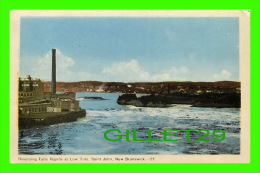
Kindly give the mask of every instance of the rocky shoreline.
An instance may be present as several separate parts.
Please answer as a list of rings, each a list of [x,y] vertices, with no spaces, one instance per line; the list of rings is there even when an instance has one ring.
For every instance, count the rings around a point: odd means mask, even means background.
[[[239,93],[205,93],[197,95],[198,94],[190,94],[176,93],[174,94],[153,94],[145,96],[138,97],[134,94],[124,94],[118,97],[117,103],[121,105],[133,105],[139,107],[156,107],[160,108],[173,106],[171,105],[173,104],[183,104],[192,105],[192,107],[205,107],[226,108],[240,108],[241,106],[241,98]]]

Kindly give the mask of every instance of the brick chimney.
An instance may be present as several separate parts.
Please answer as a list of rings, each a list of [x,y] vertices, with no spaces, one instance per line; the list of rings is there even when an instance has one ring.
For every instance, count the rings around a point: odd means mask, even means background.
[[[56,49],[52,49],[52,75],[51,88],[51,92],[52,94],[56,94]]]

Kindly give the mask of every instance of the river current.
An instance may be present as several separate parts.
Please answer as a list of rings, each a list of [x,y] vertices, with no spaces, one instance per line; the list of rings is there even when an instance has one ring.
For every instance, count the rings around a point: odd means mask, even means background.
[[[150,154],[167,155],[200,154],[206,155],[229,154],[240,154],[240,109],[234,108],[208,108],[190,107],[190,105],[174,105],[168,108],[155,108],[128,106],[119,105],[115,102],[121,93],[77,93],[77,97],[101,97],[107,100],[80,101],[80,106],[87,111],[86,117],[82,118],[75,122],[56,124],[55,125],[35,127],[28,129],[23,129],[23,136],[19,136],[19,154],[25,154],[34,155],[38,154],[45,155],[140,155]],[[206,131],[199,132],[194,131],[190,133],[190,140],[186,140],[186,132],[176,132],[177,136],[168,136],[169,139],[174,139],[179,141],[164,141],[163,129],[196,129],[194,130],[206,129],[211,133],[203,139],[207,139],[209,141],[197,141],[197,139],[204,135]],[[118,141],[109,141],[104,138],[104,132],[110,129],[119,129],[122,133],[122,140]],[[126,141],[125,129],[136,130],[137,138],[146,141],[133,141],[130,132],[130,140]],[[221,129],[225,132],[225,136],[224,140],[218,141],[214,140],[213,131],[217,129]],[[148,141],[148,129],[152,130],[152,135],[153,139],[160,139],[160,141]],[[108,137],[112,139],[116,139],[117,132],[109,132]],[[223,132],[218,131],[216,135],[223,135]]]

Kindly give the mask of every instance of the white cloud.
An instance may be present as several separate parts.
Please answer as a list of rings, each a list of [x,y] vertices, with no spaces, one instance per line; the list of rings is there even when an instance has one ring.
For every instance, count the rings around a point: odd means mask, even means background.
[[[166,70],[162,73],[157,74],[153,76],[151,76],[151,80],[156,81],[182,81],[187,80],[187,76],[189,72],[188,68],[185,66],[180,67],[178,68],[174,66],[170,68],[171,69]]]
[[[56,76],[57,81],[74,81],[85,80],[89,79],[92,75],[84,72],[75,72],[71,70],[71,67],[75,65],[74,59],[70,57],[63,54],[60,50],[56,49],[56,72],[57,78]],[[41,57],[37,58],[33,61],[29,62],[27,62],[30,67],[30,69],[25,69],[26,73],[31,75],[33,77],[40,78],[43,80],[49,81],[51,80],[51,76],[52,66],[51,67],[52,61],[52,52],[50,51],[45,55]]]
[[[110,81],[134,82],[157,81],[185,81],[189,80],[198,81],[207,81],[230,80],[232,76],[230,72],[224,69],[218,73],[214,74],[210,73],[205,74],[200,71],[194,72],[194,70],[190,70],[187,66],[172,66],[171,68],[165,69],[157,68],[159,69],[151,69],[147,70],[135,59],[123,62],[117,62],[109,66],[107,66],[99,73],[89,73],[83,69],[84,70],[80,70],[75,68],[76,64],[74,58],[64,55],[61,51],[57,49],[57,64],[57,81],[84,81],[89,80]],[[22,72],[21,77],[25,77],[26,74],[29,74],[33,77],[41,78],[42,80],[51,81],[51,51],[44,56],[32,59],[28,62],[24,62],[21,65]]]
[[[169,73],[159,73],[161,74],[157,74],[151,77],[151,80],[156,81],[169,81],[170,79],[171,78]]]
[[[169,71],[169,73],[172,73],[174,75],[178,75],[185,74],[189,71],[187,67],[185,66],[183,66],[179,68],[177,68],[173,66]]]
[[[231,77],[231,73],[224,69],[220,72],[221,73],[215,74],[213,75],[214,79],[219,81],[222,80],[229,80]]]
[[[188,68],[184,66],[179,68],[173,67],[171,69],[165,70],[157,74],[152,75],[145,71],[141,66],[137,60],[133,59],[127,62],[121,62],[113,64],[111,67],[107,67],[103,69],[102,73],[105,74],[111,75],[114,77],[116,77],[116,81],[160,81],[179,80],[185,80],[186,78],[187,73],[189,72]]]
[[[118,81],[122,80],[123,81],[145,81],[149,80],[149,75],[139,64],[137,60],[133,59],[128,62],[121,62],[113,64],[111,67],[105,67],[102,72],[104,74],[109,74],[113,76],[118,78],[117,82]]]

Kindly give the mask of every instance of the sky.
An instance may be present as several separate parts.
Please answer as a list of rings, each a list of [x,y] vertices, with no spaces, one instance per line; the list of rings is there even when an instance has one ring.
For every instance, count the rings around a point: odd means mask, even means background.
[[[239,18],[207,17],[188,18],[172,17],[96,17],[21,17],[20,36],[20,77],[25,77],[28,73],[34,78],[40,78],[46,81],[51,81],[51,49],[57,49],[57,81],[71,82],[82,81],[104,81],[127,82],[139,82],[180,81],[221,81],[226,80],[239,81]]]

